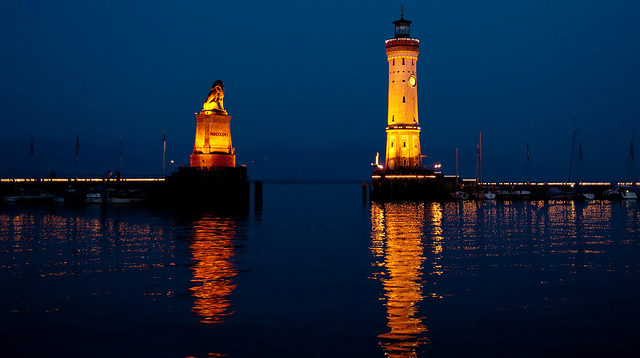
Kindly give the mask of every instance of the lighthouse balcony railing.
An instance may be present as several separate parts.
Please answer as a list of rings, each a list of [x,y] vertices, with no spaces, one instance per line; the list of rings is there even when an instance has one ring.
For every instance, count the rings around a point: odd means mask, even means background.
[[[394,46],[416,46],[420,43],[418,39],[408,38],[395,38],[393,39],[389,39],[385,41],[387,47]]]
[[[413,130],[420,130],[421,128],[416,124],[390,124],[392,125],[388,125],[386,129],[389,130],[394,129]]]

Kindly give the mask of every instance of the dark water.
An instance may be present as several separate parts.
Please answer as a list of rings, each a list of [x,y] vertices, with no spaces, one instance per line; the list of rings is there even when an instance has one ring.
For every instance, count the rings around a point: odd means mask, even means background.
[[[0,209],[0,357],[130,357],[137,356],[162,357],[384,357],[517,356],[636,356],[640,343],[640,211],[637,202],[432,203],[360,204],[360,186],[266,185],[263,212],[240,215],[189,214],[129,207],[31,207],[4,205]]]

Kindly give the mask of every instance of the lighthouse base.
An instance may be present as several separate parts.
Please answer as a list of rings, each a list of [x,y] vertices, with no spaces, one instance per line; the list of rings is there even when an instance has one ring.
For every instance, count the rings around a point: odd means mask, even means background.
[[[374,201],[399,201],[445,200],[449,198],[449,194],[455,187],[455,178],[445,177],[442,173],[431,170],[423,169],[387,170],[380,170],[376,169],[373,173],[372,178],[371,199]]]

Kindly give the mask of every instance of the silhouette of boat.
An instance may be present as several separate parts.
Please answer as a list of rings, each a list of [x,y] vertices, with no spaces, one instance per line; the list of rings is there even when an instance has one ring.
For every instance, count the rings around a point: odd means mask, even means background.
[[[583,186],[580,186],[577,182],[574,188],[574,194],[575,192],[576,199],[583,200],[592,200],[595,198],[595,194],[587,187]]]
[[[474,192],[474,197],[480,200],[493,200],[496,198],[496,194],[491,191],[492,190],[486,189],[481,189],[478,191]]]
[[[550,188],[545,195],[546,199],[559,200],[568,200],[575,199],[576,195],[574,192],[565,191],[558,188]]]
[[[35,202],[48,201],[52,200],[56,196],[38,189],[31,189],[27,190],[20,188],[17,195],[12,195],[4,196],[3,199],[6,202]]]
[[[102,194],[98,192],[89,192],[91,193],[87,193],[85,197],[85,202],[88,204],[101,204],[103,201]]]
[[[529,190],[521,189],[522,188],[514,190],[511,193],[511,197],[514,199],[518,200],[522,200],[530,198],[532,195],[532,194]]]
[[[613,199],[632,200],[637,199],[637,194],[633,191],[631,186],[616,185],[613,188],[603,191],[603,196],[608,199]]]
[[[116,191],[115,189],[106,189],[104,192],[105,198],[105,202],[109,204],[129,204],[140,203],[144,201],[145,197],[143,191],[137,189],[121,190]]]
[[[469,199],[469,195],[467,192],[463,191],[459,190],[461,191],[457,191],[451,194],[453,199],[460,200],[465,200]]]

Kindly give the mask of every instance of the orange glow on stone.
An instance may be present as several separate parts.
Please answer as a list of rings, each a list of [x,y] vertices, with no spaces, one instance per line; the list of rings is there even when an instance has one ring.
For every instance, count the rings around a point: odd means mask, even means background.
[[[385,169],[400,169],[421,168],[421,148],[419,136],[420,132],[418,112],[417,87],[417,62],[419,51],[419,40],[399,38],[386,41],[388,64],[388,105],[387,138],[385,162]]]
[[[221,81],[216,81],[199,114],[196,114],[196,132],[193,153],[190,157],[190,166],[203,168],[216,167],[235,167],[236,162],[235,153],[235,149],[232,145],[230,127],[231,116],[227,115],[227,111],[222,106],[222,99],[224,96],[224,87]]]

